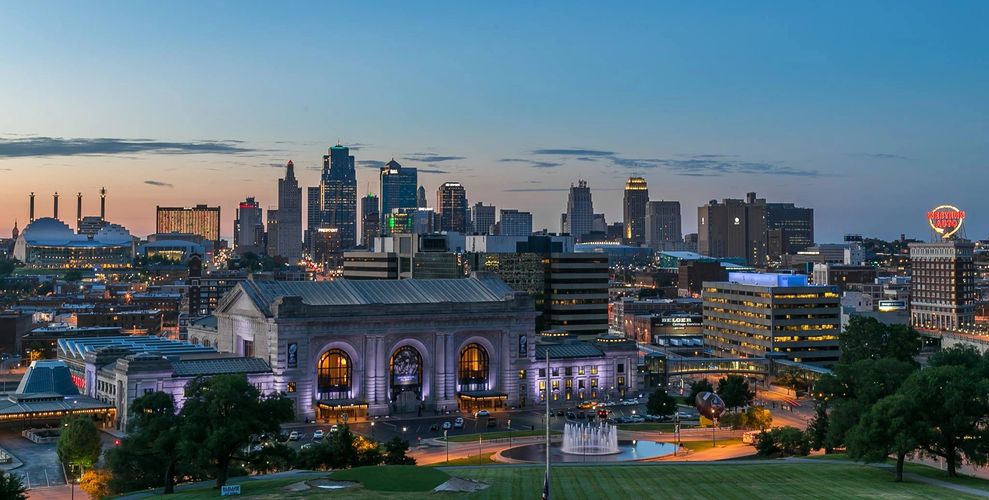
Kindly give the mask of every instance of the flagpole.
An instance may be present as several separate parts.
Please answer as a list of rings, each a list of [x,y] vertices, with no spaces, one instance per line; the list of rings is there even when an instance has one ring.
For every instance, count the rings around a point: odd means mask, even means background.
[[[546,463],[543,500],[549,500],[550,482],[551,475],[550,470],[550,402],[551,381],[550,360],[550,350],[548,345],[545,351],[546,359],[546,379],[545,402],[546,402],[545,427]]]

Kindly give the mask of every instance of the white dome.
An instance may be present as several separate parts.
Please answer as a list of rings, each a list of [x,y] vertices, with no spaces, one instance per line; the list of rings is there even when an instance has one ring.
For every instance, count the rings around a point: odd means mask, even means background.
[[[69,226],[63,222],[57,219],[49,217],[43,217],[35,220],[26,226],[20,237],[29,242],[35,244],[43,244],[47,245],[64,244],[73,241],[85,240],[85,237],[75,234]]]
[[[110,244],[126,244],[132,242],[132,237],[127,229],[120,225],[110,223],[101,228],[94,236],[93,240],[101,243]]]

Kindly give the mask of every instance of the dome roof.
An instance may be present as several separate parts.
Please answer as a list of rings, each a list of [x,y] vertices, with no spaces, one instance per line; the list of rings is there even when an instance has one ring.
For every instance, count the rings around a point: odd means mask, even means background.
[[[44,217],[33,221],[25,227],[20,237],[31,243],[38,244],[65,244],[74,241],[81,241],[86,239],[85,236],[75,234],[69,226],[63,222],[57,219],[49,217]]]
[[[132,242],[132,237],[127,229],[120,225],[110,223],[101,228],[94,236],[94,241],[107,244],[126,244]]]

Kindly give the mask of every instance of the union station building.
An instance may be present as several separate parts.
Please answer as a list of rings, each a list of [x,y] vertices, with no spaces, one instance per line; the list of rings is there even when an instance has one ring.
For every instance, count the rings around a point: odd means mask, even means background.
[[[274,388],[294,400],[298,420],[336,421],[361,420],[370,416],[415,414],[541,404],[548,392],[552,402],[572,405],[581,400],[623,397],[636,386],[637,351],[633,342],[617,338],[600,338],[595,342],[579,342],[551,332],[537,342],[533,301],[528,294],[514,291],[497,277],[475,276],[466,279],[346,280],[307,282],[248,280],[239,283],[221,301],[214,313],[215,321],[196,322],[189,327],[189,340],[240,356],[262,358],[271,367]],[[550,370],[546,370],[546,353],[550,359]]]

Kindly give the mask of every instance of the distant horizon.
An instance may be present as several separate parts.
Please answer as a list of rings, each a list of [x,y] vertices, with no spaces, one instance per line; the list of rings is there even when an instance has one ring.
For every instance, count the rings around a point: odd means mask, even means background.
[[[697,231],[696,208],[713,199],[742,198],[750,191],[769,201],[814,208],[816,241],[838,243],[847,232],[886,239],[930,237],[925,212],[946,202],[967,211],[966,234],[972,240],[989,237],[989,201],[979,190],[989,179],[989,39],[983,34],[989,3],[972,1],[932,4],[920,2],[800,4],[714,2],[703,6],[638,2],[602,8],[598,3],[466,5],[445,1],[427,5],[302,2],[286,5],[184,1],[156,4],[109,1],[93,5],[41,2],[0,5],[0,43],[11,48],[0,63],[0,236],[27,224],[28,193],[35,191],[37,216],[51,214],[51,193],[60,192],[63,219],[75,217],[75,193],[83,192],[85,215],[98,213],[98,189],[108,187],[107,217],[141,237],[154,232],[154,206],[220,205],[222,232],[231,237],[236,204],[253,195],[266,210],[276,205],[276,182],[286,162],[293,159],[301,187],[316,185],[324,150],[337,142],[351,146],[357,164],[358,196],[378,192],[377,167],[392,158],[417,169],[431,204],[442,181],[462,182],[469,201],[532,212],[533,227],[558,232],[570,184],[586,178],[593,193],[595,210],[612,223],[621,220],[623,183],[632,174],[646,178],[651,199],[680,201],[684,234]]]

